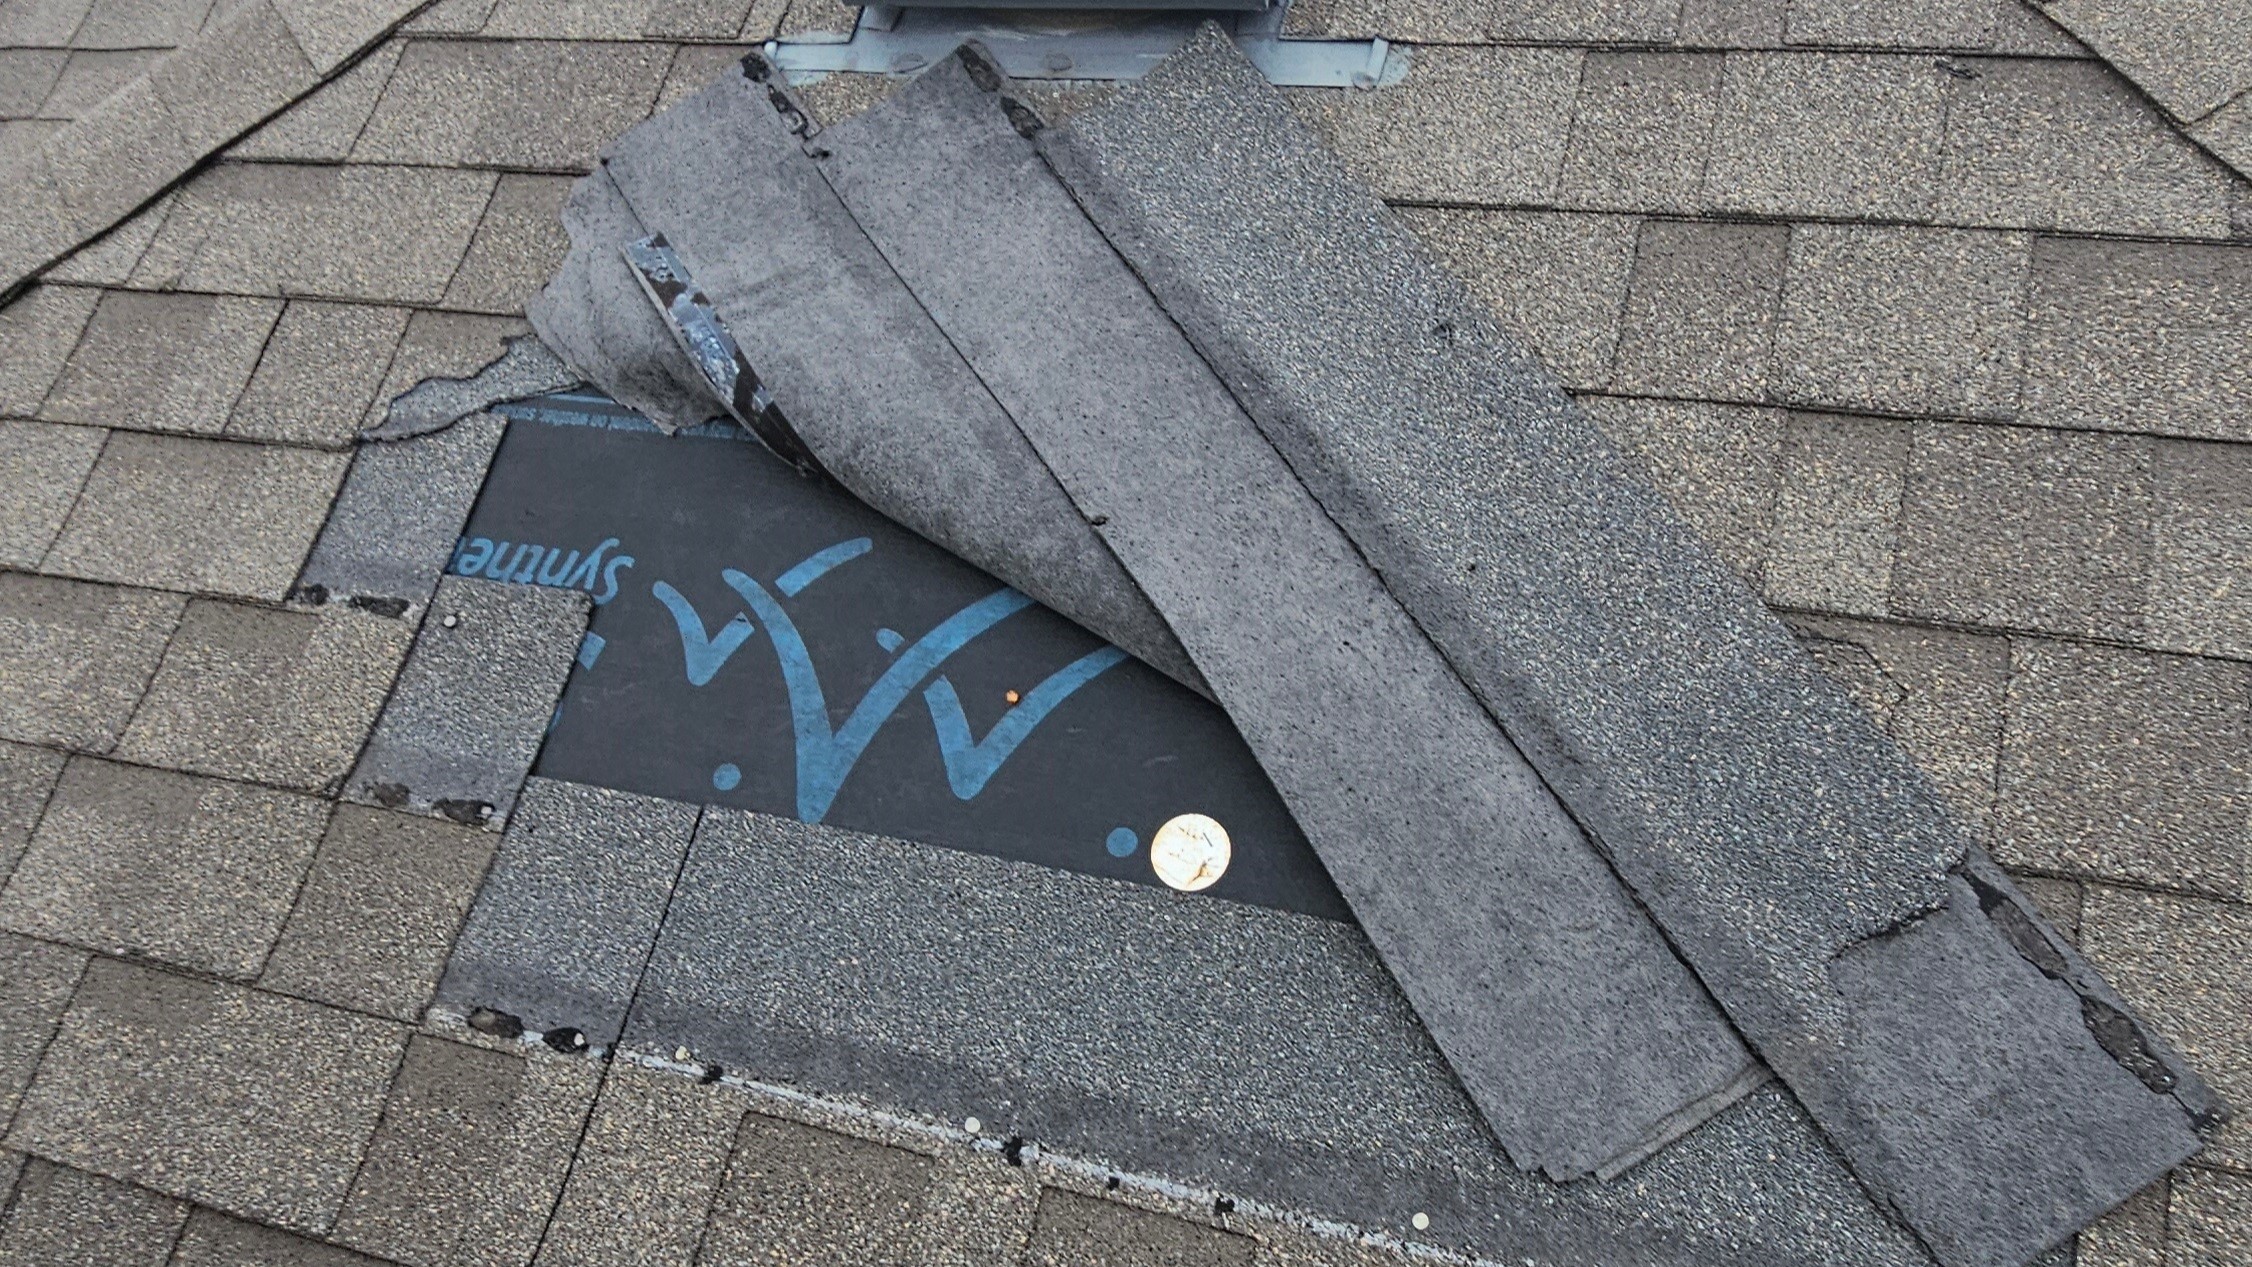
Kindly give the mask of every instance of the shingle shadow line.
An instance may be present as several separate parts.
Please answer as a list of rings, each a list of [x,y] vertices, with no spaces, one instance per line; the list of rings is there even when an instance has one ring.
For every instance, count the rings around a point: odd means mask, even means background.
[[[1677,208],[1628,209],[1557,202],[1489,201],[1394,195],[1382,199],[1390,209],[1466,212],[1533,212],[1616,217],[1701,224],[1802,225],[1855,228],[1898,228],[2022,234],[2035,239],[2065,239],[2113,243],[2131,242],[2165,246],[2197,246],[2246,247],[2246,239],[2238,236],[2197,236],[2103,231],[1874,216],[1842,216],[1817,213],[1789,214],[1727,210],[1702,210]]]

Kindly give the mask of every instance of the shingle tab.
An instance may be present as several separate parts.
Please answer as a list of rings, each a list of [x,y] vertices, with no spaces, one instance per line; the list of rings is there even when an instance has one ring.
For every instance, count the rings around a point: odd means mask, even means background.
[[[2252,13],[2230,0],[2175,0],[2163,5],[2109,5],[2089,0],[2047,0],[2044,10],[2184,121],[2196,120],[2252,86]]]
[[[86,1173],[33,1159],[25,1168],[0,1229],[0,1262],[12,1267],[39,1267],[66,1262],[76,1267],[164,1267],[190,1210],[185,1204]]]
[[[10,348],[10,355],[0,359],[0,414],[33,415],[61,372],[97,306],[101,292],[82,287],[43,285],[34,287],[0,309],[0,343]]]
[[[0,981],[6,981],[6,990],[0,990],[0,1130],[9,1122],[55,1032],[55,1028],[86,967],[88,956],[82,951],[9,934],[0,934]]]
[[[1946,622],[2136,641],[2141,634],[2152,547],[2154,450],[2147,438],[1933,423],[1917,426],[1906,483],[1891,606],[1895,613]]]
[[[501,1053],[416,1034],[411,1041],[377,1131],[332,1236],[341,1243],[417,1267],[512,1267],[530,1260],[554,1205],[601,1075],[601,1063],[582,1057]]]
[[[713,1201],[722,1183],[745,1109],[741,1096],[722,1086],[705,1086],[684,1074],[654,1071],[630,1062],[612,1064],[534,1267],[607,1267],[628,1261],[646,1267],[691,1267]]]
[[[0,665],[0,738],[104,753],[116,742],[149,683],[185,604],[178,596],[15,573],[0,573],[0,643],[15,649]]]
[[[169,213],[175,195],[168,192],[71,254],[42,275],[46,282],[67,282],[90,286],[124,286]]]
[[[1659,490],[1712,550],[1753,587],[1760,585],[1773,523],[1782,428],[1779,411],[1742,406],[1590,396],[1581,402],[1614,445],[1633,458],[1646,481]]]
[[[1947,127],[1933,212],[1942,222],[2071,231],[2227,237],[2230,174],[2184,139],[2137,92],[2102,64],[2088,59],[1982,59],[1948,85]]]
[[[343,162],[369,118],[406,44],[402,40],[389,40],[342,74],[333,78],[227,151],[228,158],[274,161]]]
[[[2007,737],[1998,788],[1997,855],[2019,865],[2192,890],[2239,900],[2252,896],[2252,828],[2243,812],[2252,792],[2252,670],[2239,663],[2077,644],[2013,639]]]
[[[586,170],[600,145],[648,113],[673,55],[669,46],[637,43],[415,41],[410,44],[353,151],[354,160],[449,166],[459,164],[570,171]]]
[[[1107,1201],[1049,1188],[1041,1192],[1035,1229],[1024,1259],[1025,1267],[1250,1267],[1258,1245],[1251,1238]]]
[[[104,429],[0,419],[0,565],[23,569],[35,568],[59,532],[108,435]]]
[[[405,309],[292,300],[284,310],[225,426],[228,437],[329,447],[350,445],[372,403],[411,315]]]
[[[437,303],[463,254],[496,180],[492,173],[374,166],[307,166],[261,163],[222,163],[200,174],[186,187],[135,273],[135,286],[419,304]]]
[[[361,447],[302,574],[303,587],[321,587],[332,595],[403,599],[416,604],[427,603],[458,539],[507,423],[496,414],[474,414],[439,432],[402,441],[371,443]]]
[[[2018,407],[2029,242],[2024,235],[1945,230],[1799,224],[1793,227],[1768,389],[1770,397],[1796,404],[1924,415],[2008,418]]]
[[[1917,49],[1982,50],[1992,47],[1998,0],[1792,0],[1785,29],[1785,43],[1825,47],[1867,47],[1893,51]]]
[[[418,1019],[435,987],[456,934],[462,926],[495,848],[492,834],[424,818],[346,804],[335,810],[303,888],[259,979],[266,987],[408,1022]]]
[[[448,286],[446,304],[452,308],[513,315],[522,313],[526,300],[553,274],[570,247],[558,214],[572,182],[568,178],[521,175],[503,175],[461,265]]]
[[[2252,1177],[2204,1168],[2185,1168],[2175,1178],[2169,1210],[2169,1263],[2187,1267],[2226,1267],[2252,1260]]]
[[[201,156],[190,149],[181,126],[147,78],[133,80],[86,113],[44,147],[64,219],[80,241],[106,229],[154,195]]]
[[[488,1006],[518,1015],[531,1029],[577,1028],[599,1045],[616,1041],[657,934],[698,815],[694,807],[604,789],[534,778],[505,837],[440,987],[438,998],[465,1010]]]
[[[223,1215],[207,1209],[196,1209],[189,1217],[168,1267],[385,1267],[379,1261],[355,1252]]]
[[[1583,53],[1576,49],[1427,47],[1419,50],[1402,85],[1366,92],[1298,92],[1292,101],[1327,133],[1340,154],[1384,196],[1406,199],[1501,203],[1545,203],[1553,196],[1561,165]]]
[[[7,6],[0,6],[0,43],[46,47],[68,47],[71,36],[83,22],[93,0],[12,0]]]
[[[217,434],[252,373],[282,307],[274,300],[206,295],[106,290],[83,336],[40,412],[48,419],[113,427]]]
[[[1406,225],[1534,348],[1558,375],[1573,386],[1596,386],[1606,379],[1618,339],[1618,316],[1634,254],[1636,223],[1631,218],[1548,212],[1480,212],[1429,210],[1402,213]]]
[[[1770,602],[1786,607],[1873,616],[1886,614],[1889,604],[1903,488],[1911,442],[1911,425],[1902,421],[1794,412],[1786,425],[1780,459],[1774,527],[1765,573],[1765,594]]]
[[[94,0],[83,23],[70,37],[74,48],[129,49],[171,48],[191,41],[201,28],[210,9],[209,0]]]
[[[111,50],[72,50],[59,78],[38,111],[40,117],[69,120],[89,112],[124,86],[145,73],[164,52],[158,49]]]
[[[1789,230],[1779,225],[1717,224],[1651,220],[1642,224],[1634,271],[1623,311],[1611,387],[1626,391],[1709,399],[1759,402],[1764,398],[1776,311],[1785,275]]]
[[[743,1119],[725,1182],[717,1195],[700,1258],[741,1263],[767,1257],[788,1262],[849,1262],[879,1267],[909,1267],[914,1228],[924,1211],[933,1172],[929,1158],[890,1146],[754,1113]]]
[[[589,604],[585,592],[449,576],[440,583],[398,684],[350,779],[347,794],[356,801],[438,813],[498,827],[507,818],[541,742],[585,632]]]
[[[2157,522],[2144,632],[2149,645],[2166,650],[2252,659],[2252,589],[2242,579],[2252,574],[2252,445],[2166,442],[2157,446],[2157,476],[2154,488]]]
[[[320,792],[333,790],[349,769],[372,726],[413,637],[413,623],[338,604],[315,611],[270,608],[192,599],[145,698],[117,751],[122,759],[167,768]]]
[[[2155,1027],[2184,1052],[2232,1105],[2252,1104],[2252,913],[2239,903],[2091,884],[2082,923],[2082,948]],[[2240,1115],[2211,1139],[2202,1158],[2206,1163],[2242,1167],[2252,1164],[2252,1121]]]
[[[0,884],[5,884],[43,811],[66,758],[53,750],[0,741]]]
[[[1922,219],[1929,210],[1950,77],[1930,58],[1820,53],[1731,53],[1727,58],[1722,97],[1703,197],[1715,209],[1758,214]]]
[[[0,926],[109,953],[145,956],[218,976],[254,977],[279,931],[329,813],[325,803],[288,793],[80,757],[66,767],[39,828],[0,898]]]
[[[19,1110],[10,1141],[32,1153],[278,1226],[316,1234],[330,1226],[376,1122],[407,1035],[395,1024],[237,987],[96,958],[62,1022],[53,1047]]]
[[[244,0],[216,13],[208,31],[151,69],[151,84],[181,128],[188,152],[199,159],[318,85],[319,77],[271,0]]]
[[[44,567],[59,574],[162,588],[216,592],[278,601],[287,592],[320,526],[347,460],[343,455],[274,446],[119,432],[112,434]]]
[[[1717,55],[1662,52],[1589,52],[1582,72],[1558,195],[1562,205],[1624,211],[1695,210],[1700,204],[1701,187],[1718,107],[1723,59]]]
[[[54,85],[68,56],[64,50],[0,47],[0,119],[19,119],[33,116]],[[0,24],[7,21],[6,9],[0,9]]]
[[[385,31],[421,7],[415,0],[272,0],[317,72],[325,76]]]
[[[2189,245],[2041,238],[2033,246],[2024,419],[2041,425],[2144,432],[2232,440],[2252,440],[2252,416],[2242,407],[2241,386],[2252,379],[2252,246]]]

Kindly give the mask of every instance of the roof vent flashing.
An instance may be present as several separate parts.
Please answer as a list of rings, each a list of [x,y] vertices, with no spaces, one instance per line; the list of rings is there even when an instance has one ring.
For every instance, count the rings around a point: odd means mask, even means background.
[[[937,63],[968,39],[982,43],[1005,74],[1017,80],[1135,80],[1186,43],[1204,21],[1214,21],[1228,31],[1239,49],[1274,84],[1293,87],[1370,88],[1395,84],[1406,76],[1407,56],[1384,40],[1355,41],[1282,38],[1287,0],[1142,0],[1124,5],[1108,0],[1026,0],[914,0],[910,4],[868,6],[849,36],[815,36],[766,44],[765,53],[795,84],[805,85],[832,73],[914,74]]]

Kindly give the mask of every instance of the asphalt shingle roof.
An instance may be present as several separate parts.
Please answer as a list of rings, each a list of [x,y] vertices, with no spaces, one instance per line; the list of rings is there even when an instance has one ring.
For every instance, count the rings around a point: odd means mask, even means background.
[[[483,365],[566,249],[555,209],[601,143],[720,72],[750,39],[850,23],[824,4],[536,3],[154,5],[0,0],[0,286],[67,254],[0,315],[0,626],[13,653],[0,672],[0,914],[31,932],[0,934],[0,1088],[25,1090],[0,1149],[0,1260],[50,1261],[55,1244],[193,1265],[254,1252],[346,1264],[358,1249],[412,1263],[703,1261],[849,1245],[918,1262],[1094,1261],[1088,1242],[1185,1261],[1394,1262],[1398,1255],[1130,1175],[1034,1146],[1011,1168],[994,1140],[684,1071],[524,1049],[424,1009],[489,835],[371,805],[313,809],[309,827],[214,845],[178,789],[222,805],[309,806],[358,751],[399,658],[394,637],[336,660],[356,630],[411,631],[471,494],[498,427],[479,419],[421,441],[351,449],[352,431],[415,381]],[[1418,44],[1402,87],[1296,103],[1573,390],[1732,568],[1753,579],[2114,983],[2232,1101],[2252,1104],[2251,540],[2244,380],[2252,330],[2246,79],[2232,6],[2050,5],[2095,52],[2018,3],[1299,4],[1292,31]],[[2234,1263],[2252,1254],[2252,1127],[2241,1124],[2078,1239],[2080,1263]],[[158,840],[183,877],[121,922],[115,901],[154,874],[104,880],[103,841]],[[257,40],[287,36],[309,69],[211,113],[201,93],[292,62]],[[335,593],[411,600],[400,618],[287,599],[317,579]],[[1694,1194],[1698,1176],[1669,1152],[1619,1181]],[[879,85],[835,78],[808,95],[823,110],[863,106]],[[1373,1199],[1362,1222],[1412,1240],[1411,1211]],[[397,1157],[462,1159],[426,1192]],[[200,56],[133,83],[182,40]],[[1791,1208],[1840,1208],[1818,1187]],[[522,1155],[480,1151],[518,1131]]]

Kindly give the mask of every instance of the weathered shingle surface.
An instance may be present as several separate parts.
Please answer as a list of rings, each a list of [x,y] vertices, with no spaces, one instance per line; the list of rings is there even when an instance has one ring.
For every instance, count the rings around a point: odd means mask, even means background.
[[[669,1070],[540,1053],[423,1014],[497,841],[477,828],[325,799],[356,760],[498,431],[487,422],[350,456],[354,430],[414,380],[489,360],[564,251],[554,209],[602,143],[778,31],[838,30],[852,12],[824,0],[440,0],[324,85],[313,86],[413,7],[370,0],[0,0],[0,280],[87,244],[0,310],[0,920],[1,1261],[150,1263],[683,1263],[838,1254],[864,1261],[1397,1263],[1396,1249],[1312,1235],[1030,1155],[1021,1170],[957,1132],[906,1133],[803,1100]],[[2252,413],[2252,97],[2242,5],[1994,0],[1696,0],[1565,5],[1330,0],[1293,6],[1293,31],[1418,43],[1401,87],[1297,103],[1574,390],[1732,568],[1752,581],[2118,986],[2233,1102],[2252,1105],[2252,771]],[[2232,1125],[2195,1161],[2079,1237],[2081,1264],[2235,1265],[2252,1256],[2252,1134]],[[400,618],[289,597],[299,582],[411,604]],[[287,99],[310,94],[159,197],[188,164]],[[880,86],[837,80],[820,100],[867,101]],[[1622,1183],[1679,1183],[1664,1154]],[[1413,1239],[1405,1208],[1380,1232]]]

